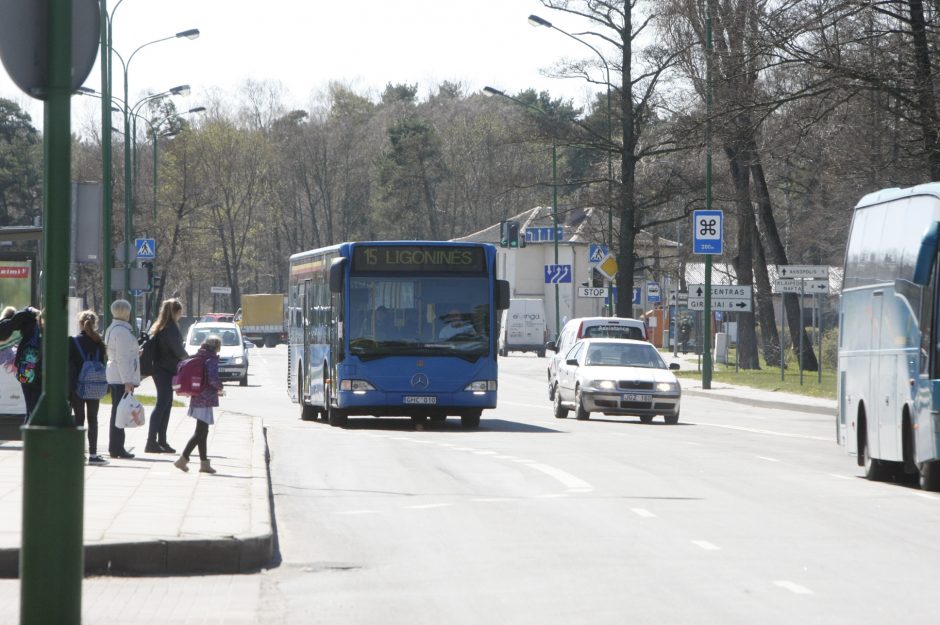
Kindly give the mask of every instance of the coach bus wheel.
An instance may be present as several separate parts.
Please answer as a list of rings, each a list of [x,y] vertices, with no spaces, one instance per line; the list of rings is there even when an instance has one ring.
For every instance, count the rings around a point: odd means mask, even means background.
[[[928,491],[940,491],[940,461],[924,462],[919,465],[919,481],[921,489]]]
[[[348,415],[342,410],[332,406],[328,406],[327,411],[327,419],[329,424],[334,427],[343,427],[347,425],[348,421]]]
[[[312,406],[305,404],[303,392],[304,388],[302,373],[298,370],[298,401],[301,406],[301,419],[305,421],[312,420],[316,420],[318,414],[316,409]]]
[[[475,428],[479,426],[481,417],[481,411],[477,411],[461,415],[461,426],[464,428]]]
[[[873,481],[882,481],[886,479],[888,471],[884,462],[880,460],[871,457],[870,448],[867,439],[867,432],[863,442],[863,461],[864,471],[866,479]]]

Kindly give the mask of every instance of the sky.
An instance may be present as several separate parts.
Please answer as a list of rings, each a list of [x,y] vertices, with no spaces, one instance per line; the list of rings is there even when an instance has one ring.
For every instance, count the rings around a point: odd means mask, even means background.
[[[592,90],[584,80],[549,78],[543,73],[560,60],[593,58],[592,51],[554,30],[529,26],[527,16],[535,13],[569,32],[582,32],[588,25],[574,17],[547,9],[536,0],[206,0],[108,0],[108,10],[113,12],[113,48],[127,59],[140,45],[195,27],[202,31],[198,40],[175,38],[145,47],[135,54],[128,70],[130,101],[182,84],[191,84],[192,94],[176,101],[178,110],[199,106],[213,88],[234,94],[246,80],[281,82],[290,108],[304,108],[334,80],[377,98],[387,83],[418,83],[422,99],[441,81],[461,82],[469,94],[489,85],[513,94],[528,87],[573,100],[576,106],[586,105]],[[3,70],[0,74],[0,96],[16,101],[31,114],[35,126],[42,128],[42,103],[22,94]],[[73,126],[100,113],[100,104],[85,96],[73,98]],[[100,70],[96,62],[83,86],[100,90]],[[113,79],[115,95],[123,92],[122,68],[116,60]]]

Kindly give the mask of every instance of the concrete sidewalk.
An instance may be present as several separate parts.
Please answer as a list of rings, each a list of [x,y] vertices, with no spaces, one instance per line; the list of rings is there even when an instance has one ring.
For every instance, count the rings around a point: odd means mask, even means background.
[[[127,448],[137,455],[134,459],[113,459],[108,466],[85,466],[84,520],[85,574],[106,573],[145,575],[203,573],[234,573],[258,570],[271,562],[274,544],[268,482],[266,443],[261,419],[216,409],[216,424],[209,429],[208,455],[218,474],[199,474],[198,452],[194,451],[188,474],[172,466],[179,454],[144,454],[146,427],[127,431]],[[0,441],[0,577],[17,578],[22,510],[22,442]],[[193,432],[195,421],[186,415],[186,408],[173,408],[170,419],[169,440],[179,453]],[[98,453],[107,458],[110,404],[100,405]]]
[[[683,393],[758,407],[793,410],[836,417],[837,411],[837,404],[836,400],[808,396],[784,392],[764,390],[712,381],[711,389],[706,390],[702,388],[701,376],[697,378],[679,378]],[[683,371],[696,371],[700,365],[699,356],[693,353],[673,355],[663,353],[666,362],[679,361]],[[808,385],[816,385],[816,373],[806,372],[804,382]]]

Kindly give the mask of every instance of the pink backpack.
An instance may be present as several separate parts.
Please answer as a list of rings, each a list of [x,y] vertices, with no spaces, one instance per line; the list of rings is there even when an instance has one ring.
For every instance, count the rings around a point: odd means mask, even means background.
[[[194,396],[199,395],[206,386],[205,359],[200,356],[194,356],[179,362],[176,375],[172,379],[172,388],[177,395],[184,396]]]

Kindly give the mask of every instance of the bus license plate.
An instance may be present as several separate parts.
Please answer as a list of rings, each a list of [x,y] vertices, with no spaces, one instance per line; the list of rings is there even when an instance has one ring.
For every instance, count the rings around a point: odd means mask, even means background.
[[[633,394],[623,394],[621,401],[628,402],[651,402],[651,395]]]
[[[402,401],[406,404],[432,405],[437,403],[437,396],[404,396]]]

